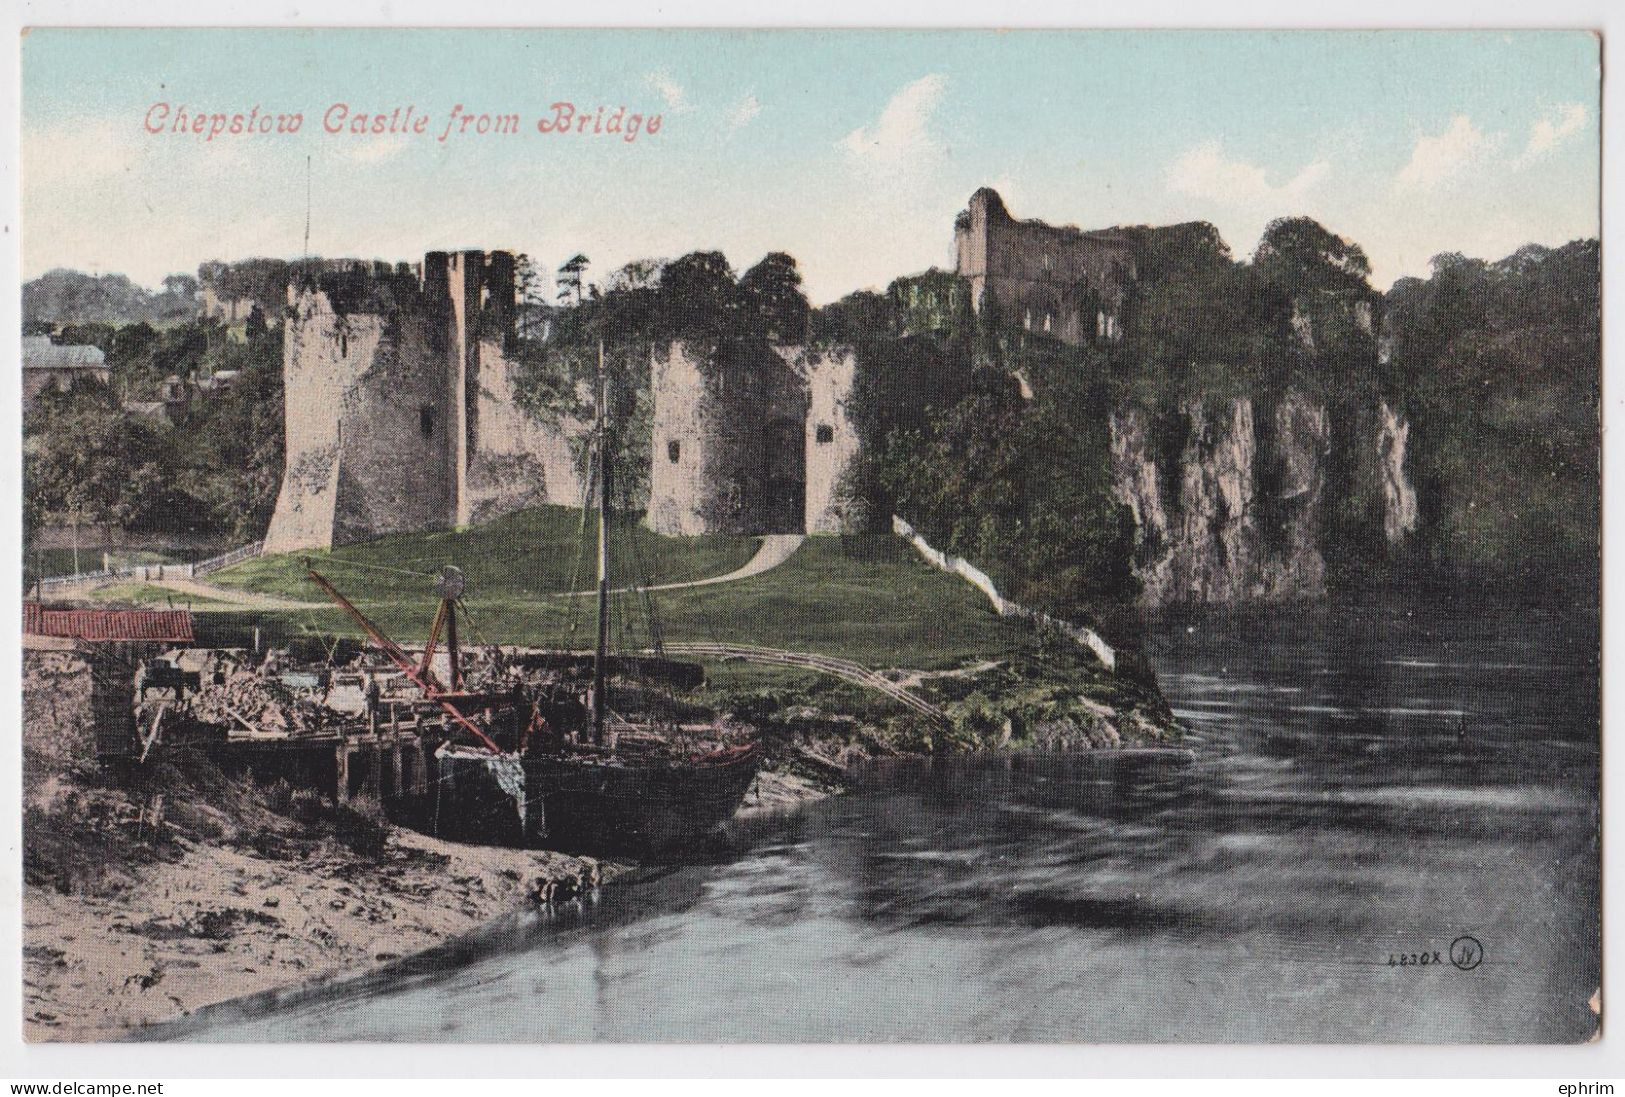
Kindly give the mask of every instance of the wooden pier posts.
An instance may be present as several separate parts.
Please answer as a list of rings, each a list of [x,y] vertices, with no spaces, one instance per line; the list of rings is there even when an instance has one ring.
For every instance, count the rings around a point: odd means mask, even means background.
[[[334,748],[333,800],[345,802],[360,796],[381,801],[387,798],[427,793],[429,784],[427,756],[419,736],[422,730],[421,720],[404,727],[397,707],[392,702],[388,709],[386,726],[383,712],[376,713],[369,723],[369,731],[341,736]]]
[[[350,800],[349,780],[350,746],[349,741],[341,735],[339,742],[335,749],[335,785],[333,798],[335,802],[344,802]]]

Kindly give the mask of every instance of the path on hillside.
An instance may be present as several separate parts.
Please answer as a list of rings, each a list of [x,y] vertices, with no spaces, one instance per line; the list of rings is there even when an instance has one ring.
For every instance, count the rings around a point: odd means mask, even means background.
[[[221,604],[217,605],[200,604],[193,607],[195,612],[222,611],[249,608],[284,610],[310,610],[331,608],[331,603],[302,601],[212,584],[195,579],[167,578],[147,580],[149,585]],[[745,580],[780,566],[795,553],[805,538],[798,534],[765,535],[759,549],[745,564],[731,572],[718,576],[654,586],[644,589],[658,591],[696,587]],[[578,591],[575,596],[591,596],[595,590]],[[623,588],[615,593],[630,592],[632,588]],[[569,597],[568,593],[555,596]]]
[[[221,586],[194,579],[179,578],[149,579],[145,585],[155,586],[181,594],[209,600],[220,605],[201,604],[192,607],[194,612],[227,611],[251,608],[286,610],[331,609],[331,603],[299,601],[242,589]]]
[[[723,575],[701,579],[657,585],[644,589],[658,591],[698,587],[747,579],[766,572],[783,564],[796,552],[806,538],[803,534],[774,534],[764,536],[760,547],[750,560],[734,571]]]
[[[706,578],[662,584],[642,588],[628,587],[616,588],[612,594],[634,593],[639,590],[655,592],[700,587],[743,580],[762,574],[785,563],[797,550],[806,538],[801,534],[776,534],[763,536],[761,545],[751,559],[732,572]],[[561,594],[556,597],[591,597],[596,595],[595,587]]]

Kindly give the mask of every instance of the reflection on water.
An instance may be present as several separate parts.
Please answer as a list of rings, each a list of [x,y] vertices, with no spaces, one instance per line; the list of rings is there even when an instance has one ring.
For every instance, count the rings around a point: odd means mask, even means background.
[[[339,986],[227,1004],[152,1035],[220,1040],[721,1041],[1575,1041],[1594,1030],[1586,1000],[1598,984],[1598,623],[1595,608],[1496,609],[1383,601],[1268,612],[1171,616],[1157,623],[1153,652],[1166,691],[1192,732],[1188,752],[988,757],[874,766],[854,793],[752,828],[723,863],[675,869],[608,892],[588,910],[510,919],[451,949]],[[1450,962],[1451,943],[1466,935],[1483,944],[1483,962],[1464,972]]]

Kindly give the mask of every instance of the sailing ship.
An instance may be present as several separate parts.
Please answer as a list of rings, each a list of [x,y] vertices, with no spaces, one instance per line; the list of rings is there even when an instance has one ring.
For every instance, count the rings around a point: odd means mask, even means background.
[[[590,501],[596,514],[596,640],[585,687],[578,692],[569,677],[544,689],[466,689],[456,624],[463,591],[462,573],[448,566],[436,587],[442,599],[422,655],[415,659],[392,641],[324,577],[307,566],[308,575],[369,634],[375,645],[422,694],[424,705],[440,709],[450,737],[437,749],[433,819],[436,831],[467,838],[523,843],[574,852],[657,853],[694,842],[734,815],[755,778],[764,754],[754,733],[718,723],[680,723],[674,696],[644,687],[622,689],[626,712],[616,711],[615,678],[660,679],[666,661],[658,627],[650,621],[651,652],[631,658],[610,653],[611,609],[612,467],[603,344],[599,345]],[[432,667],[441,633],[446,639],[444,683]],[[645,585],[630,588],[652,616],[653,602]]]

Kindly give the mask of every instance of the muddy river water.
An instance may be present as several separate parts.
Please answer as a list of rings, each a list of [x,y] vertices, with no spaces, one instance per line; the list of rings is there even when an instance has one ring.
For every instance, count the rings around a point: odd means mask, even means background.
[[[1594,600],[1531,606],[1387,597],[1284,610],[1163,616],[1153,625],[1152,651],[1163,687],[1190,731],[1185,752],[1056,756],[1000,755],[872,766],[855,792],[742,828],[712,861],[647,873],[578,910],[510,918],[460,943],[351,981],[217,1006],[150,1036],[225,1041],[1313,1041],[1540,1042],[1585,1040],[1596,1023],[1587,1002],[1599,980],[1598,814],[1599,740],[1598,618]]]

